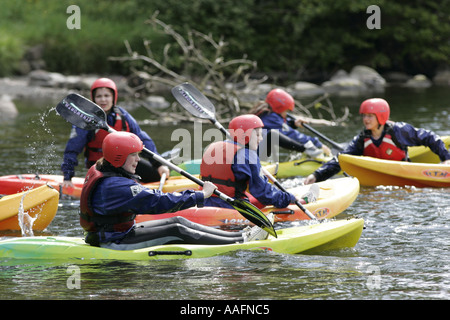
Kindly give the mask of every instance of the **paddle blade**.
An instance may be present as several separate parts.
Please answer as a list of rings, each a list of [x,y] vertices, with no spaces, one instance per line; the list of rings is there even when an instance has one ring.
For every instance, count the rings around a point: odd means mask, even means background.
[[[108,131],[108,126],[106,122],[106,115],[103,109],[96,104],[82,96],[78,94],[68,94],[56,107],[56,111],[67,121],[79,128],[87,130],[104,129]]]
[[[234,199],[230,198],[231,200],[227,202],[234,207],[239,213],[251,222],[266,231],[273,236],[277,238],[277,234],[275,230],[271,221],[256,207],[252,204],[247,201],[239,199]]]
[[[215,120],[215,108],[211,101],[204,96],[199,90],[192,85],[188,83],[184,83],[171,88],[172,93],[175,98],[181,105],[184,108],[190,113],[196,117],[204,119]]]

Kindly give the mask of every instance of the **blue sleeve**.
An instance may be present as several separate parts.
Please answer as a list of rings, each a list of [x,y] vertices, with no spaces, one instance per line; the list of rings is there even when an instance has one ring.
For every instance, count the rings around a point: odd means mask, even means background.
[[[341,154],[359,155],[359,156],[363,154],[363,146],[361,142],[363,138],[363,133],[358,134],[360,135],[355,136],[352,140],[342,152],[335,156],[329,161],[324,164],[313,173],[316,178],[317,182],[323,181],[328,179],[340,172],[341,168],[338,161],[338,155]]]
[[[261,165],[258,157],[255,151],[242,148],[236,153],[232,167],[236,180],[243,180],[248,181],[249,191],[258,201],[265,205],[273,205],[278,208],[283,208],[296,201],[295,196],[289,193],[284,192],[275,187],[274,185],[270,184],[267,177],[263,175]]]
[[[306,144],[309,140],[318,148],[322,148],[322,144],[318,138],[309,136],[300,132],[295,128],[293,128],[286,122],[284,120],[279,114],[272,112],[261,116],[261,120],[263,121],[264,125],[264,129],[273,129],[278,130],[285,135],[290,138],[302,144]]]
[[[88,136],[90,131],[85,130],[72,126],[70,136],[65,148],[63,158],[63,162],[60,166],[64,176],[64,180],[70,180],[75,174],[75,168],[78,164],[78,156],[83,150],[88,141]]]
[[[429,147],[431,151],[438,155],[441,161],[444,161],[450,159],[450,152],[446,148],[444,142],[440,139],[441,138],[432,131],[420,128],[416,128],[408,123],[402,122],[396,122],[393,126],[394,133],[397,140],[400,145],[405,146],[424,146]]]
[[[96,189],[93,195],[92,205],[95,212],[106,215],[127,212],[132,212],[136,214],[158,214],[177,211],[197,205],[200,207],[203,206],[204,200],[203,192],[187,190],[180,193],[163,193],[158,190],[149,189],[133,180],[122,177],[111,177],[103,180]]]

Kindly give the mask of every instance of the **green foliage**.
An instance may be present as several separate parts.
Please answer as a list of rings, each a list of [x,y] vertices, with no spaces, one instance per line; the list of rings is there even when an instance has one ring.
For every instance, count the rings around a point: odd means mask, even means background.
[[[0,76],[6,76],[14,72],[14,68],[16,67],[20,60],[20,58],[23,54],[23,45],[20,40],[15,37],[11,34],[5,31],[0,29]]]
[[[127,72],[127,66],[121,63],[109,61],[107,57],[127,54],[123,41],[128,40],[134,50],[140,50],[144,54],[143,39],[150,40],[152,51],[156,56],[161,55],[167,37],[144,22],[158,9],[159,19],[172,26],[181,34],[189,28],[207,34],[211,33],[216,40],[222,38],[230,44],[224,54],[229,58],[240,58],[244,55],[257,62],[261,71],[282,71],[293,75],[308,72],[328,73],[339,68],[349,69],[356,64],[364,64],[380,70],[393,70],[431,75],[438,65],[450,64],[450,0],[413,1],[361,0],[285,0],[281,1],[265,0],[200,0],[182,1],[178,0],[126,1],[98,0],[57,1],[35,0],[3,0],[0,15],[1,44],[0,55],[0,73],[7,74],[12,72],[12,66],[21,59],[26,47],[38,44],[45,44],[45,59],[49,70],[70,73],[100,73]],[[70,30],[65,26],[69,14],[65,11],[70,4],[77,4],[81,10],[81,30]],[[381,10],[381,29],[369,30],[365,24],[370,14],[365,12],[369,5],[378,5]]]

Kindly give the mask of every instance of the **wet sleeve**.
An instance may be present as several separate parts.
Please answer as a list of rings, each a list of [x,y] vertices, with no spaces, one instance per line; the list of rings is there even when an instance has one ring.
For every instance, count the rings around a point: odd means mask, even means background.
[[[89,131],[88,131],[72,126],[70,136],[65,148],[63,156],[63,161],[61,165],[61,169],[64,176],[64,180],[70,180],[75,174],[75,168],[78,164],[78,155],[82,152],[86,145],[88,141],[88,137]]]

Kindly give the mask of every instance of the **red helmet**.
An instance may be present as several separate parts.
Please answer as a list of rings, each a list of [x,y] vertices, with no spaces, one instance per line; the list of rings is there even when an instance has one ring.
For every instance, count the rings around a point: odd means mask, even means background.
[[[378,98],[374,98],[370,99],[364,100],[360,107],[359,113],[362,114],[375,114],[380,125],[384,125],[387,121],[389,119],[390,113],[390,108],[388,103],[384,99]]]
[[[287,110],[293,111],[295,103],[293,98],[290,94],[285,91],[281,89],[273,89],[267,94],[266,99],[265,101],[269,104],[273,111],[277,113],[281,113]]]
[[[94,100],[94,91],[98,88],[107,88],[112,90],[113,91],[113,95],[114,105],[116,105],[118,96],[118,93],[117,88],[115,82],[108,78],[100,78],[96,80],[95,80],[91,87],[91,98],[93,102]]]
[[[234,141],[236,141],[241,144],[245,145],[249,142],[252,130],[256,128],[260,128],[264,126],[263,122],[258,116],[251,114],[246,114],[248,115],[243,115],[236,117],[230,121],[229,126],[229,130],[230,134]]]
[[[108,134],[103,141],[102,146],[103,155],[106,160],[112,164],[116,168],[123,166],[129,154],[136,152],[139,152],[143,150],[143,143],[138,136],[130,132],[120,131]]]

